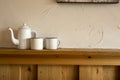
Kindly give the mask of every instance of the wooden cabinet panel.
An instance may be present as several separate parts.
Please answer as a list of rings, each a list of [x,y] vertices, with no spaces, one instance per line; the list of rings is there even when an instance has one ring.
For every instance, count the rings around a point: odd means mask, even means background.
[[[80,80],[119,80],[120,79],[119,74],[120,72],[119,67],[113,66],[80,66],[79,69],[80,72],[79,77]]]
[[[20,65],[21,70],[20,74],[21,72],[21,80],[37,80],[37,66],[35,65]]]
[[[0,65],[0,80],[120,80],[120,67],[118,66],[82,66],[66,65],[37,65],[39,66],[35,65]]]
[[[79,80],[79,70],[78,66],[53,66],[51,65],[47,66],[39,65],[38,70],[38,80]]]
[[[117,77],[117,70],[118,68],[114,66],[104,66],[103,71],[104,71],[103,75],[103,77],[104,75],[103,80],[118,80]]]
[[[20,80],[19,73],[19,66],[15,65],[0,65],[0,80]]]
[[[36,75],[37,77],[36,66],[30,65],[29,65],[0,65],[0,80],[37,80],[37,78]]]
[[[80,66],[79,69],[80,72],[79,77],[80,80],[103,80],[103,67],[101,66]]]

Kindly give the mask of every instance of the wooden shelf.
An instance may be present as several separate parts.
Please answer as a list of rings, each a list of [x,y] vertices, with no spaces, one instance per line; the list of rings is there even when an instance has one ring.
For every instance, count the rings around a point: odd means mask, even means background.
[[[26,50],[10,49],[0,49],[0,64],[35,64],[50,65],[48,64],[53,65],[120,65],[120,50],[118,49],[79,49],[63,48],[65,49],[51,50]]]

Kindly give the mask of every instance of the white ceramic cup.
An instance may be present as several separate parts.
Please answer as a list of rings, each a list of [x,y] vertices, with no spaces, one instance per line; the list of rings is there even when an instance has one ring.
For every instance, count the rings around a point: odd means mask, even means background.
[[[60,42],[57,37],[49,37],[45,38],[45,48],[48,49],[57,49],[60,44]]]
[[[36,50],[43,50],[43,38],[32,38],[31,41],[31,49]]]

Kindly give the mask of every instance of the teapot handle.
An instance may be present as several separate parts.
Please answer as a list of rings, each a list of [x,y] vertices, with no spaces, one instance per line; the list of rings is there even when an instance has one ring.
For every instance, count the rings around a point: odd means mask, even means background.
[[[30,37],[34,38],[38,37],[37,36],[36,37],[37,33],[36,31],[33,31],[31,32],[32,36]]]

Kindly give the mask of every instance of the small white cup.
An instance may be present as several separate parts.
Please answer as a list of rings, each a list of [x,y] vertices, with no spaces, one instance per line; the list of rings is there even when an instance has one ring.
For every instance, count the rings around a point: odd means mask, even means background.
[[[60,42],[57,37],[49,37],[45,38],[45,48],[48,49],[57,49],[60,44]]]
[[[32,38],[31,41],[31,49],[36,50],[43,50],[43,38]]]

